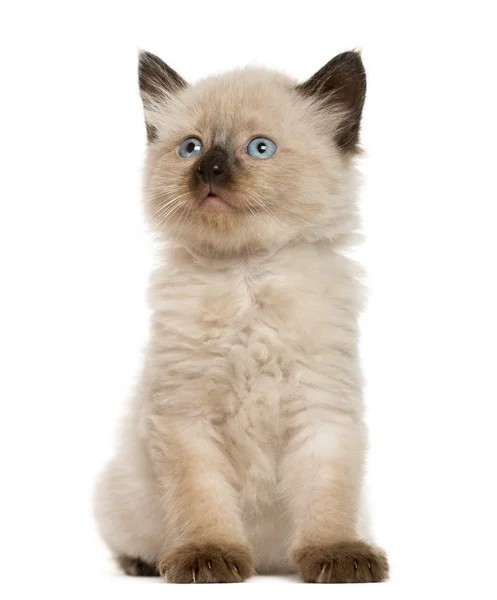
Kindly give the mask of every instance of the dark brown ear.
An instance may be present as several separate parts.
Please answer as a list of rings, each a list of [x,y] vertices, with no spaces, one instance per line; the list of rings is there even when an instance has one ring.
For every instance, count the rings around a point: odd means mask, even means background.
[[[157,135],[157,130],[153,122],[153,114],[150,109],[167,100],[167,98],[187,86],[187,82],[174,70],[170,67],[158,57],[149,52],[141,51],[139,57],[139,87],[142,100],[144,106],[148,140],[153,141]]]
[[[344,110],[341,124],[335,135],[337,145],[345,152],[353,152],[357,150],[359,138],[360,123],[366,92],[366,76],[364,67],[359,53],[355,51],[348,51],[335,57],[319,70],[308,80],[297,87],[298,92],[310,97],[314,97],[331,106]]]

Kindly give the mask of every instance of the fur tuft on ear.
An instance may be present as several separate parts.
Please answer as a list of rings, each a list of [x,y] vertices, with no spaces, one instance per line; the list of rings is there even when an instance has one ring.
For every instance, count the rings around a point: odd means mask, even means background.
[[[154,107],[164,102],[171,96],[187,86],[187,82],[174,70],[158,57],[151,53],[144,51],[140,51],[138,75],[140,92],[145,111],[145,117],[148,141],[153,141],[157,135],[157,130],[150,118],[150,113]]]
[[[342,120],[335,136],[336,144],[345,152],[356,152],[358,148],[360,123],[366,92],[366,73],[359,52],[349,51],[336,56],[305,82],[297,86],[298,92],[306,96],[318,99],[325,105],[343,110]]]

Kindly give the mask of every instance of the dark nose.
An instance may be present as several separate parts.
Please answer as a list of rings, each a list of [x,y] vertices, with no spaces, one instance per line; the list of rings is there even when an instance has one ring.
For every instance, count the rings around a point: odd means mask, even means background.
[[[203,161],[198,167],[197,171],[202,180],[206,183],[211,182],[215,180],[224,173],[224,168],[220,165],[216,163],[214,164],[210,163],[206,163]]]
[[[218,147],[214,147],[207,152],[197,167],[196,174],[198,179],[202,180],[205,183],[224,183],[227,178],[229,178],[229,156],[223,148]]]

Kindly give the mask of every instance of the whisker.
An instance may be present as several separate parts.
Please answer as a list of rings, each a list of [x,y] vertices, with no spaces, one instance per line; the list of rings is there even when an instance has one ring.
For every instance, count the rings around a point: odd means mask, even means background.
[[[178,204],[171,209],[168,213],[158,220],[154,220],[155,223],[159,228],[167,223],[174,213],[182,208],[182,205]]]

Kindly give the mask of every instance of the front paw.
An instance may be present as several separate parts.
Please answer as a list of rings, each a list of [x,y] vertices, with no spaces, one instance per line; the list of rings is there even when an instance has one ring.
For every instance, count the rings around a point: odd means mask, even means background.
[[[354,541],[350,542],[343,542],[322,546],[307,546],[295,551],[293,557],[303,581],[310,583],[361,583],[385,581],[388,577],[388,561],[384,552],[362,541]]]
[[[158,566],[161,575],[166,578],[168,582],[175,583],[225,583],[240,582],[252,575],[253,571],[253,561],[249,548],[241,545],[202,545],[188,544],[177,548],[166,555],[159,561]]]

